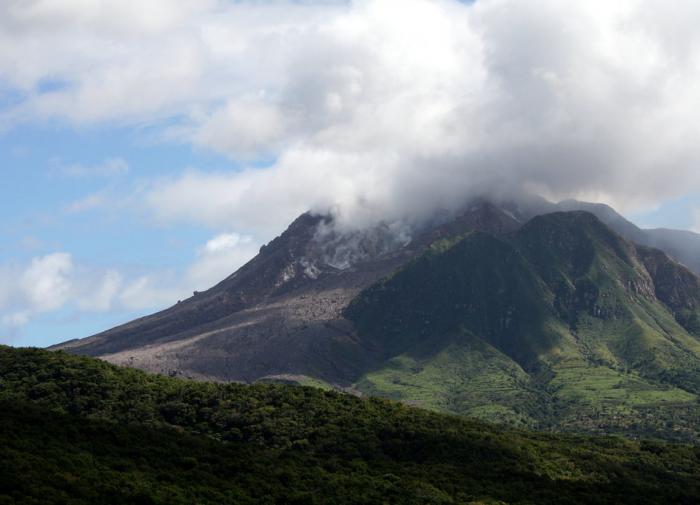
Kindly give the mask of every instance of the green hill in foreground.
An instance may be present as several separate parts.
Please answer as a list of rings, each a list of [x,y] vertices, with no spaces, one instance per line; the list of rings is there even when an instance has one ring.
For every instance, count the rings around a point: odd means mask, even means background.
[[[503,428],[464,418],[439,414],[384,400],[359,398],[331,391],[296,386],[195,383],[121,368],[93,359],[43,351],[0,347],[0,504],[68,503],[211,504],[455,503],[697,503],[700,498],[700,448],[618,438],[544,434]]]

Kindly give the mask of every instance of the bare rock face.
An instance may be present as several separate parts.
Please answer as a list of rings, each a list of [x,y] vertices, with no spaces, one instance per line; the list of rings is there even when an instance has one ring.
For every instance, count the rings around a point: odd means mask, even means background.
[[[663,251],[642,246],[637,246],[637,252],[653,280],[654,292],[655,296],[667,306],[679,324],[693,335],[700,336],[700,320],[698,316],[700,305],[700,299],[698,295],[700,291],[700,278],[677,262],[670,259],[668,255]]]

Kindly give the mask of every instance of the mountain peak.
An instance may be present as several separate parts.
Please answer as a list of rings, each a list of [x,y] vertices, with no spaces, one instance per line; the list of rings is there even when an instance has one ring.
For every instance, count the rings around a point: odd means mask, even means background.
[[[503,207],[487,200],[474,200],[455,213],[436,216],[433,221],[411,226],[401,222],[384,223],[358,230],[340,228],[332,217],[307,213],[296,219],[285,232],[261,249],[260,254],[218,285],[166,310],[84,340],[64,344],[63,348],[156,372],[206,379],[248,381],[290,378],[399,399],[430,408],[517,424],[611,430],[622,429],[631,417],[647,419],[639,429],[662,433],[665,416],[676,416],[688,439],[700,439],[695,423],[700,387],[700,281],[694,274],[662,252],[631,242],[587,210],[540,212],[523,224],[522,209]],[[676,403],[670,411],[659,399],[670,395]],[[640,405],[655,411],[651,418],[640,414]]]

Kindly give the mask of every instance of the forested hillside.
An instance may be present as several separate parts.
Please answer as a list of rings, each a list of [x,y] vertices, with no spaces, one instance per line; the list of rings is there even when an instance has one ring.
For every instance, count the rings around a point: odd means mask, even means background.
[[[696,503],[700,497],[700,448],[618,438],[553,435],[506,429],[468,419],[437,414],[386,400],[358,398],[337,392],[294,386],[197,383],[121,368],[93,359],[43,351],[2,347],[0,353],[0,503],[141,503],[145,504],[336,503]]]

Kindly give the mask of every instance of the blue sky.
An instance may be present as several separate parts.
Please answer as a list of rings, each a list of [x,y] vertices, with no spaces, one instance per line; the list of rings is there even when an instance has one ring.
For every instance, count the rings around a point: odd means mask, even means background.
[[[154,142],[129,128],[88,127],[76,129],[68,125],[24,125],[0,135],[0,166],[4,167],[2,188],[0,229],[4,238],[0,251],[0,262],[26,264],[34,258],[52,254],[58,251],[71,253],[74,263],[99,271],[116,269],[136,277],[154,272],[172,272],[173,277],[180,275],[196,258],[196,250],[215,235],[209,227],[185,224],[171,225],[158,223],[131,201],[138,187],[147,181],[196,167],[202,171],[235,165],[223,157],[176,143]],[[89,335],[160,307],[162,302],[132,310],[125,309],[106,312],[84,312],[68,303],[61,310],[51,311],[32,320],[13,335],[12,343],[16,345],[45,345],[66,339]],[[91,174],[87,172],[72,173],[71,167],[98,168],[110,159],[122,159],[127,169],[122,172]],[[81,202],[88,202],[96,194],[113,200],[114,207],[101,207],[98,203],[80,208]],[[190,286],[201,289],[208,286]]]
[[[696,194],[691,194],[681,197],[668,200],[663,202],[657,207],[651,209],[628,213],[627,218],[643,228],[668,228],[700,231],[698,224],[697,209],[700,208],[700,197]]]
[[[690,20],[694,2],[681,1],[673,17],[642,0],[632,2],[626,11],[599,1],[563,9],[560,2],[539,0],[528,3],[482,1],[470,6],[458,1],[246,2],[153,0],[147,9],[138,1],[30,1],[0,5],[0,289],[0,343],[41,346],[88,335],[164,307],[231,274],[299,213],[307,209],[336,211],[340,227],[364,226],[380,219],[414,219],[436,207],[456,205],[474,188],[534,189],[551,198],[575,197],[611,203],[641,227],[700,228],[700,185],[696,144],[699,62],[686,54],[698,42]],[[584,35],[592,31],[602,34],[597,44]]]

